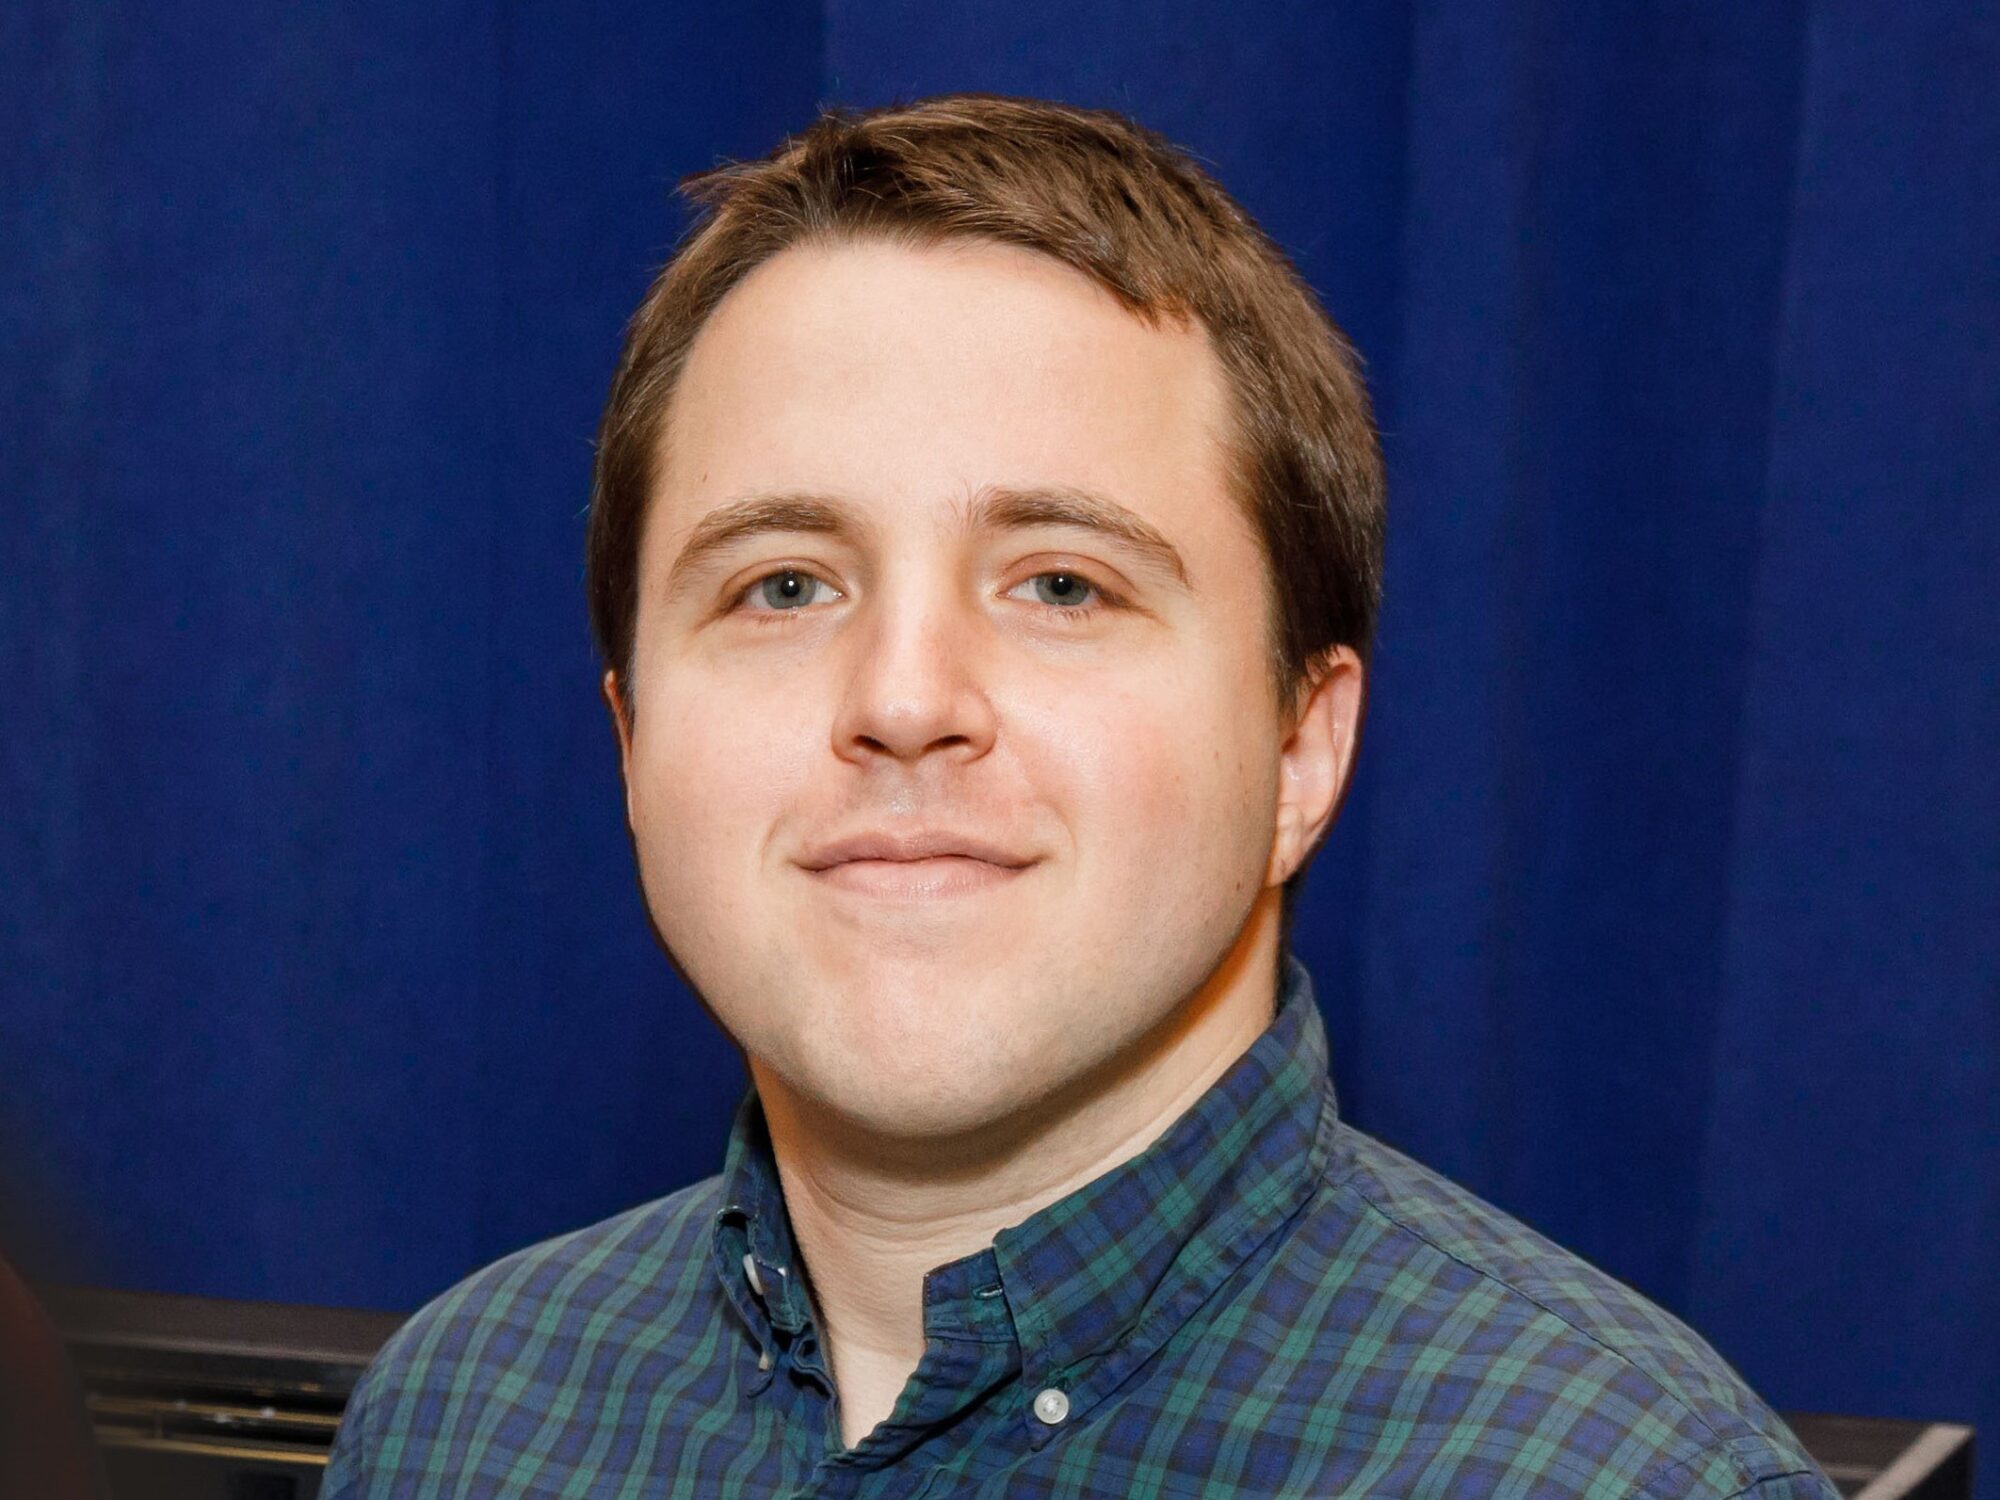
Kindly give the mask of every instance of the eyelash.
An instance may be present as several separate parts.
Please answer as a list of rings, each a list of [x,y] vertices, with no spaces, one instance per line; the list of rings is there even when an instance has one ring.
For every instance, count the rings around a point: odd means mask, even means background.
[[[1081,570],[1068,568],[1043,569],[1022,579],[1015,588],[1045,577],[1065,576],[1083,583],[1091,592],[1092,602],[1086,605],[1046,606],[1046,612],[1057,616],[1083,619],[1094,618],[1102,609],[1121,607],[1123,600]],[[729,602],[730,611],[777,618],[802,613],[803,609],[783,610],[765,609],[744,611],[743,606],[752,594],[771,578],[791,574],[812,580],[828,588],[833,587],[810,570],[800,567],[784,567],[759,575],[736,593]]]

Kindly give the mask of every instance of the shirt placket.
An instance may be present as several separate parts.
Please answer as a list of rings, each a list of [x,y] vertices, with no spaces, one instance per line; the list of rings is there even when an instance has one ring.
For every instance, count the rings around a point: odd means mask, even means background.
[[[821,1500],[911,1500],[968,1449],[1004,1440],[995,1414],[1009,1409],[1020,1366],[1018,1338],[990,1250],[929,1274],[925,1284],[925,1351],[890,1416],[851,1450],[840,1446],[837,1411],[829,1401],[825,1416],[829,1440],[806,1485],[795,1493]]]

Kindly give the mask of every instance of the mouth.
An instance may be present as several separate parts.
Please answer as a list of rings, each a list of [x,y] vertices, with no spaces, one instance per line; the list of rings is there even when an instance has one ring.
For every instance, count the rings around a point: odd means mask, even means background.
[[[868,896],[895,899],[930,899],[960,896],[988,890],[1014,880],[1029,867],[1025,865],[1007,866],[963,855],[941,855],[910,859],[857,859],[840,862],[812,872],[813,878],[833,887]]]
[[[968,895],[1010,883],[1035,863],[1034,859],[987,840],[942,832],[905,834],[861,834],[813,848],[797,862],[816,880],[826,885],[862,895],[894,899],[932,899]]]

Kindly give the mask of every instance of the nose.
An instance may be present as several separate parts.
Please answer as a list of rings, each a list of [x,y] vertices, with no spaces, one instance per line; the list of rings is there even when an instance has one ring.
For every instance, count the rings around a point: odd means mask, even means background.
[[[997,719],[984,685],[983,658],[986,633],[974,607],[941,581],[889,589],[863,607],[863,618],[849,638],[853,653],[834,727],[834,750],[842,758],[867,766],[892,760],[915,764],[934,754],[952,760],[976,760],[992,747]]]

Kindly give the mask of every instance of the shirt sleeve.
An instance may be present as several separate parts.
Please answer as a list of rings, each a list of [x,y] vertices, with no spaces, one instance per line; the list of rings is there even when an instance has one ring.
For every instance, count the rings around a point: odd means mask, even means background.
[[[1633,1493],[1644,1500],[1842,1500],[1840,1493],[1794,1440],[1788,1444],[1774,1441],[1769,1434],[1747,1433],[1721,1443],[1658,1472]]]
[[[1728,1500],[1841,1500],[1840,1492],[1818,1471],[1802,1471],[1768,1477],[1734,1494]]]
[[[369,1432],[374,1390],[383,1362],[377,1359],[364,1373],[351,1393],[337,1431],[319,1493],[319,1500],[365,1500],[371,1491],[370,1466],[372,1451]]]

